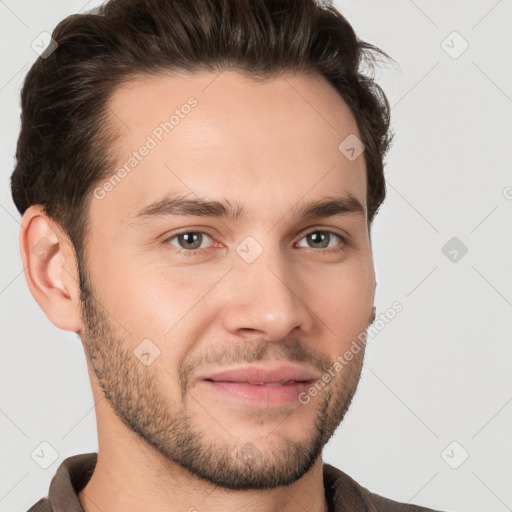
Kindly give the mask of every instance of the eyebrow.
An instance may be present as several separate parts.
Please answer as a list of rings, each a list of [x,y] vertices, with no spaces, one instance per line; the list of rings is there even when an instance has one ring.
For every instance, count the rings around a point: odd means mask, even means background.
[[[202,198],[187,199],[183,197],[167,196],[140,209],[132,218],[130,225],[134,225],[146,220],[157,217],[174,216],[194,216],[220,218],[235,221],[245,219],[248,213],[240,203],[232,204],[229,200],[213,201]],[[347,195],[338,197],[329,197],[294,206],[289,213],[301,220],[306,220],[320,217],[324,218],[349,214],[366,215],[365,209],[359,200],[349,192]]]

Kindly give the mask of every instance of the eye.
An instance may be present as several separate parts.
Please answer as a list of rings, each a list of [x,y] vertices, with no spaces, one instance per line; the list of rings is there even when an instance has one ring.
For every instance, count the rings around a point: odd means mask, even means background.
[[[312,248],[319,249],[329,249],[335,246],[334,251],[340,250],[344,244],[345,240],[342,236],[334,232],[322,230],[324,231],[316,230],[318,231],[312,231],[305,236],[300,240],[307,240],[307,242],[313,244]],[[334,242],[336,242],[336,238],[339,240],[337,244],[332,245],[330,243],[333,239],[334,236]]]
[[[207,245],[209,240],[213,240],[211,236],[204,232],[200,231],[185,231],[174,235],[165,240],[165,242],[177,247],[179,253],[191,256],[201,252],[211,247]],[[345,238],[335,232],[326,230],[311,231],[300,240],[306,240],[310,248],[315,249],[321,249],[325,252],[336,252],[342,250],[346,242]],[[306,247],[299,243],[298,247]]]
[[[193,251],[197,250],[204,249],[203,242],[207,239],[212,239],[209,235],[203,232],[197,231],[186,231],[188,232],[177,233],[165,241],[183,250],[177,251],[182,253],[189,252],[194,255]],[[176,238],[178,245],[171,242]]]

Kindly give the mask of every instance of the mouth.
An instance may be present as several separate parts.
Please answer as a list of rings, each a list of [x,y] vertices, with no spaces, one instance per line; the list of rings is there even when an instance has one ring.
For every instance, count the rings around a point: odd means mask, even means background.
[[[207,379],[203,381],[210,390],[219,395],[224,404],[227,400],[249,405],[271,408],[283,407],[295,403],[300,405],[299,396],[300,394],[307,391],[313,381],[297,381],[258,383],[219,381],[209,380]]]
[[[287,406],[295,402],[299,404],[298,398],[301,393],[306,391],[316,379],[312,369],[290,365],[271,368],[253,365],[247,367],[230,369],[218,372],[212,375],[202,377],[201,382],[205,384],[209,390],[216,394],[224,401],[228,400],[250,405],[270,408]]]
[[[224,405],[228,400],[239,404],[270,408],[274,408],[300,404],[299,395],[307,391],[313,381],[301,381],[267,382],[235,382],[206,379],[202,381],[217,397]]]
[[[197,378],[209,381],[216,381],[245,383],[253,385],[282,385],[294,382],[301,382],[313,380],[317,377],[317,372],[308,366],[302,366],[291,364],[281,364],[278,366],[270,366],[268,363],[264,364],[259,363],[240,367],[233,367],[207,374],[201,375]]]
[[[235,381],[223,380],[203,379],[210,382],[230,382],[240,384],[245,384],[255,386],[284,386],[292,384],[301,383],[308,383],[312,381],[306,380],[302,380],[298,381],[296,380],[292,380],[273,382],[257,382]]]

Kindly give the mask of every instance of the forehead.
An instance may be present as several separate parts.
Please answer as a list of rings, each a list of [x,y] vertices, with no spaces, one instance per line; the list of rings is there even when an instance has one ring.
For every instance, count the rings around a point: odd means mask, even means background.
[[[221,73],[202,72],[141,77],[131,80],[115,91],[109,103],[110,119],[118,133],[116,179],[112,181],[99,208],[112,207],[111,214],[127,216],[164,193],[188,194],[215,199],[231,198],[261,212],[276,209],[277,204],[284,211],[302,198],[309,200],[329,194],[352,193],[366,208],[366,170],[364,155],[352,161],[338,148],[347,137],[361,138],[353,114],[336,90],[323,77],[289,73],[263,81],[255,81],[235,71],[226,70]]]

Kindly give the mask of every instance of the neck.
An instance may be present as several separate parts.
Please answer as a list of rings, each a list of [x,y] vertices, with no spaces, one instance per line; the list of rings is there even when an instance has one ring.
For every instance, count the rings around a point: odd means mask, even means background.
[[[114,448],[104,454],[100,448],[97,462],[93,475],[85,487],[77,494],[85,512],[133,512],[141,510],[150,510],[154,512],[180,512],[223,511],[294,512],[299,509],[315,512],[328,512],[323,481],[323,466],[321,456],[304,476],[289,486],[260,490],[233,490],[221,488],[199,478],[177,465],[170,463],[163,464],[153,454],[146,457],[140,451],[135,458],[127,449],[121,449],[117,454]]]

